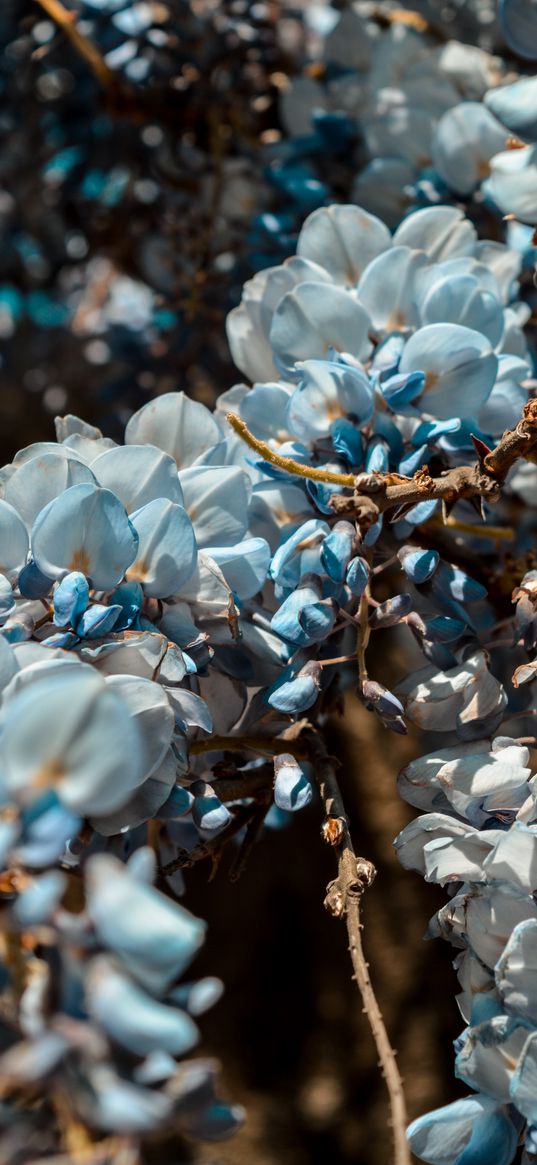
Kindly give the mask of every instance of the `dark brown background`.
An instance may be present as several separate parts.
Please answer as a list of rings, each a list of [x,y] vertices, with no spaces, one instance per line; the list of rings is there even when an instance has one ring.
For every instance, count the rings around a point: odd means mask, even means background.
[[[334,856],[320,838],[321,809],[318,803],[296,816],[290,828],[264,834],[239,884],[229,884],[224,865],[210,885],[203,866],[188,876],[187,904],[209,921],[208,942],[195,970],[221,975],[227,987],[222,1001],[202,1019],[203,1053],[216,1054],[223,1063],[222,1083],[226,1096],[247,1106],[247,1123],[237,1137],[224,1145],[204,1146],[196,1159],[207,1165],[385,1165],[392,1160],[385,1087],[377,1066],[375,1050],[351,974],[345,927],[322,909],[326,883],[334,876]],[[392,846],[394,836],[415,813],[399,799],[395,785],[397,772],[407,759],[423,750],[416,736],[394,737],[350,697],[344,717],[332,720],[327,744],[343,761],[340,778],[357,850],[376,864],[378,875],[364,902],[364,941],[373,979],[404,1078],[410,1119],[467,1091],[454,1081],[451,1041],[463,1025],[454,999],[457,987],[448,945],[421,941],[428,919],[445,898],[441,891],[399,867]]]

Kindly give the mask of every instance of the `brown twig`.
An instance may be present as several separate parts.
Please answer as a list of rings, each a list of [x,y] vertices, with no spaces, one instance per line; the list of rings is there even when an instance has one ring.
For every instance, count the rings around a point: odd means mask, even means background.
[[[118,87],[118,76],[107,64],[99,50],[91,40],[80,31],[77,25],[75,13],[65,8],[61,0],[35,0],[44,11],[66,35],[79,55],[87,64],[102,87],[106,89]]]
[[[263,798],[271,789],[274,782],[274,770],[272,765],[263,765],[257,768],[239,773],[234,777],[224,777],[212,779],[210,783],[215,793],[222,802],[229,802],[249,798]]]
[[[289,735],[287,731],[279,738],[273,738],[261,736],[220,736],[216,735],[206,739],[192,742],[189,749],[190,755],[198,755],[218,751],[232,751],[236,752],[251,751],[263,756],[271,756],[289,752]],[[297,741],[296,748],[296,755],[303,757],[307,755],[303,747]]]
[[[201,842],[190,851],[181,849],[175,858],[160,868],[159,875],[166,877],[171,876],[180,869],[190,868],[199,861],[211,858],[213,862],[219,860],[223,847],[249,822],[256,808],[249,804],[238,807],[230,823],[213,839],[205,842]]]
[[[345,917],[354,977],[361,995],[363,1005],[377,1049],[380,1065],[388,1090],[391,1114],[391,1123],[394,1146],[394,1165],[411,1165],[411,1157],[406,1135],[407,1116],[402,1081],[380,1009],[372,985],[362,943],[361,901],[363,893],[372,883],[376,874],[375,866],[367,859],[356,856],[350,834],[348,820],[335,771],[335,762],[328,755],[321,739],[316,733],[309,732],[308,739],[326,816],[323,825],[323,837],[337,851],[338,877],[328,884],[325,906],[337,918]]]
[[[355,475],[337,473],[301,464],[292,459],[279,455],[264,442],[255,437],[249,430],[244,421],[234,413],[230,412],[226,416],[227,421],[243,441],[266,461],[278,468],[293,475],[305,478],[353,488],[355,483]]]
[[[237,882],[242,875],[252,852],[261,834],[265,821],[266,816],[271,806],[272,800],[271,794],[265,794],[263,801],[257,805],[246,828],[245,835],[229,873],[230,882]]]

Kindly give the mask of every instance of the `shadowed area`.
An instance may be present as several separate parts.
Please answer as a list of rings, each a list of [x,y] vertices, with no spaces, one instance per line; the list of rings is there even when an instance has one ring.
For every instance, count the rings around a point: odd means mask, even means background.
[[[226,875],[229,858],[209,885],[203,864],[187,875],[189,908],[203,911],[209,923],[208,940],[195,971],[221,974],[226,986],[224,1000],[203,1019],[204,1051],[223,1057],[225,1093],[248,1108],[246,1127],[229,1144],[201,1148],[199,1158],[204,1163],[272,1165],[385,1165],[391,1152],[385,1087],[377,1067],[374,1045],[352,981],[345,927],[326,913],[322,906],[326,884],[335,874],[335,858],[319,838],[320,806],[317,801],[285,830],[264,833],[240,882],[231,886]],[[356,851],[373,861],[379,874],[364,900],[364,943],[375,987],[403,1075],[410,1119],[464,1091],[453,1081],[451,1040],[462,1026],[454,1000],[455,977],[448,948],[439,942],[421,942],[428,919],[443,900],[440,892],[399,867],[392,848],[392,838],[414,814],[399,798],[394,783],[399,768],[421,749],[416,736],[401,738],[390,734],[352,698],[347,699],[345,717],[331,720],[327,747],[341,758],[340,784],[352,824]]]

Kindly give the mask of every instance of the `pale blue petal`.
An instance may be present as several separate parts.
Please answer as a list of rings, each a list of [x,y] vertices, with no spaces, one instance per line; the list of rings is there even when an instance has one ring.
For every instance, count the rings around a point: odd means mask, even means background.
[[[284,541],[274,555],[270,565],[269,576],[283,586],[293,587],[297,584],[302,573],[302,558],[305,553],[312,548],[320,554],[320,548],[325,536],[331,532],[328,524],[318,519],[313,518],[304,523],[288,537]]]
[[[220,800],[210,786],[201,781],[195,783],[191,790],[194,794],[194,800],[192,806],[192,820],[200,832],[201,836],[209,838],[215,836],[228,826],[232,819],[231,814],[225,805]],[[198,792],[198,784],[203,787]]]
[[[405,218],[393,236],[393,246],[405,246],[425,251],[430,262],[439,262],[455,256],[472,254],[477,235],[475,228],[465,216],[463,211],[450,206],[439,206],[417,211]]]
[[[416,299],[417,293],[417,276],[427,261],[424,254],[404,246],[394,246],[372,262],[363,275],[358,287],[358,296],[371,319],[375,328],[384,332],[405,330],[418,324],[419,318]]]
[[[134,720],[139,734],[140,776],[143,781],[157,769],[164,761],[171,743],[174,729],[174,716],[163,686],[148,679],[129,675],[113,675],[106,678],[106,684],[109,689],[119,696]],[[133,787],[140,782],[131,781]]]
[[[398,552],[398,557],[407,576],[416,584],[422,584],[430,579],[435,572],[439,562],[439,555],[437,551],[433,550],[427,550],[408,546]]]
[[[159,498],[165,498],[182,506],[183,497],[175,461],[171,456],[151,445],[136,445],[130,444],[109,450],[99,456],[93,464],[93,472],[100,485],[112,491],[119,499],[129,513]]]
[[[73,812],[84,814],[106,812],[120,805],[144,775],[141,770],[142,752],[139,731],[123,701],[109,689],[99,675],[87,668],[80,668],[80,674],[68,667],[29,683],[4,704],[3,749],[4,782],[11,793],[24,801],[34,799],[46,788],[55,790],[62,804]]]
[[[490,177],[483,183],[483,191],[497,206],[503,214],[512,214],[524,223],[535,224],[537,220],[537,146],[529,146],[523,149],[512,150],[497,154],[492,160]]]
[[[354,597],[360,597],[364,592],[369,580],[370,570],[367,560],[363,557],[357,556],[350,561],[346,576],[346,583]]]
[[[537,1124],[537,1032],[533,1032],[527,1040],[511,1082],[511,1100],[520,1113],[533,1124]]]
[[[495,437],[500,437],[506,429],[515,428],[527,399],[527,390],[522,383],[531,377],[531,369],[526,361],[515,355],[498,355],[498,373],[492,392],[479,413],[477,419],[480,430]]]
[[[171,992],[169,997],[171,1001],[184,1008],[193,1016],[201,1015],[214,1006],[222,996],[224,989],[224,985],[218,977],[208,976],[195,982],[182,984]]]
[[[88,1093],[86,1101],[89,1107],[89,1123],[106,1132],[118,1133],[124,1136],[152,1133],[160,1129],[170,1120],[173,1109],[173,1100],[161,1090],[139,1087],[116,1075],[111,1066],[98,1064],[89,1068],[87,1072],[87,1083]]]
[[[37,566],[45,574],[54,578],[78,570],[85,574],[97,590],[109,590],[121,582],[126,570],[136,556],[137,537],[130,524],[124,507],[110,491],[87,484],[81,484],[70,488],[47,505],[37,517],[32,532],[32,551]]]
[[[131,876],[125,866],[110,855],[99,854],[89,858],[86,865],[87,885],[87,908],[100,941],[120,958],[131,975],[149,991],[161,994],[182,974],[204,941],[205,924],[152,887],[143,885]]]
[[[391,246],[390,232],[380,219],[353,205],[333,205],[318,209],[306,219],[297,242],[297,254],[320,264],[331,274],[335,282],[348,286],[356,285],[367,265],[378,255]]]
[[[367,358],[371,349],[368,334],[370,324],[369,317],[359,302],[349,293],[338,287],[323,284],[305,282],[284,296],[275,311],[270,333],[270,341],[277,356],[285,366],[290,367],[297,361],[312,358],[324,358],[330,347],[362,359]]]
[[[495,968],[495,975],[497,987],[506,1010],[527,1020],[537,1027],[537,920],[530,919],[518,924],[514,929]]]
[[[371,418],[373,407],[373,388],[363,369],[331,361],[306,360],[299,367],[299,381],[296,390],[288,400],[287,418],[288,426],[293,435],[306,442],[330,435],[332,423],[337,419],[351,415],[359,425]]]
[[[481,103],[463,101],[445,113],[439,122],[434,135],[432,155],[435,168],[448,187],[463,196],[470,195],[488,173],[488,164],[493,156],[505,148],[505,129]]]
[[[170,455],[176,462],[179,468],[191,465],[198,456],[221,439],[221,431],[219,425],[207,408],[199,402],[190,399],[183,393],[168,393],[159,396],[145,405],[130,418],[125,431],[125,444],[130,445],[153,445]]]
[[[157,498],[131,514],[132,525],[138,537],[137,557],[127,571],[128,581],[138,581],[148,596],[163,598],[177,593],[191,577],[195,569],[197,558],[197,545],[190,517],[181,505],[163,498]]]
[[[495,381],[498,362],[489,342],[480,333],[458,325],[445,323],[430,325],[422,328],[409,339],[402,355],[400,367],[402,372],[418,370],[426,372],[426,385],[418,404],[422,410],[440,419],[475,416],[489,396]]]
[[[421,324],[448,323],[456,323],[484,334],[493,346],[497,345],[502,337],[504,329],[504,317],[503,306],[496,295],[489,290],[481,288],[476,277],[471,275],[456,275],[450,274],[434,282],[425,296],[421,306]]]
[[[484,104],[491,112],[512,134],[530,142],[535,142],[537,138],[537,77],[524,77],[512,84],[499,87],[489,90],[484,96]],[[535,11],[535,39],[537,55],[537,5]]]
[[[275,781],[274,786],[274,800],[277,807],[285,811],[298,811],[304,808],[311,802],[313,795],[313,790],[311,782],[306,776],[301,767],[292,755],[283,754],[274,758]]]
[[[15,608],[15,598],[12,586],[8,578],[4,575],[0,573],[0,622],[3,622]]]
[[[291,668],[284,669],[278,679],[268,690],[266,694],[266,699],[269,705],[279,711],[297,715],[313,706],[317,699],[320,689],[321,669],[313,662],[304,667],[301,671]]]
[[[110,814],[90,816],[90,824],[97,832],[106,837],[110,837],[128,829],[133,830],[142,824],[154,818],[177,815],[173,813],[164,814],[163,806],[168,803],[176,781],[178,766],[175,752],[170,748],[159,766],[143,784],[137,787],[126,803],[119,809]]]
[[[247,527],[247,516],[250,486],[246,473],[238,467],[195,467],[183,471],[179,476],[183,490],[185,508],[193,524],[199,550],[211,546],[233,546],[244,537]]]
[[[31,528],[35,519],[44,506],[72,486],[79,484],[95,484],[95,478],[91,470],[75,457],[67,457],[62,449],[61,453],[45,453],[26,462],[18,467],[7,483],[3,496],[17,511],[27,526]]]
[[[25,565],[29,547],[29,539],[25,524],[13,506],[3,500],[0,500],[0,571],[5,574],[18,570]]]
[[[67,627],[74,624],[86,610],[89,600],[89,586],[85,575],[78,571],[67,574],[55,590],[54,597],[54,623],[60,627]]]
[[[213,547],[206,551],[218,565],[229,587],[240,600],[245,600],[252,597],[261,590],[266,579],[271,557],[271,553],[269,545],[264,538],[249,538],[232,547],[227,548]]]
[[[199,1034],[195,1024],[185,1012],[165,1005],[153,999],[123,973],[117,971],[109,959],[102,957],[92,960],[87,978],[86,999],[89,1014],[107,1034],[113,1040],[136,1055],[144,1056],[157,1049],[164,1050],[175,1056],[182,1056],[193,1048],[198,1041]]]
[[[75,628],[76,635],[82,638],[92,639],[99,638],[110,633],[115,627],[122,612],[121,606],[114,604],[108,606],[101,604],[94,603],[84,611],[76,621]]]
[[[266,384],[255,384],[242,400],[240,404],[240,414],[251,432],[260,439],[265,440],[272,438],[279,441],[286,440],[289,436],[286,419],[286,412],[289,400],[289,390],[278,383],[274,382]]]
[[[59,905],[67,886],[67,879],[65,874],[58,870],[52,870],[43,874],[32,882],[18,897],[13,907],[13,912],[17,921],[24,929],[40,925],[47,921]]]
[[[174,712],[175,722],[180,731],[186,735],[189,728],[200,728],[209,734],[213,731],[213,720],[210,709],[204,699],[187,689],[181,688],[166,688],[168,699]]]
[[[412,1152],[429,1165],[493,1165],[511,1165],[516,1152],[518,1135],[504,1108],[489,1096],[478,1094],[454,1102],[440,1109],[435,1110],[416,1120],[409,1126],[407,1134]]]

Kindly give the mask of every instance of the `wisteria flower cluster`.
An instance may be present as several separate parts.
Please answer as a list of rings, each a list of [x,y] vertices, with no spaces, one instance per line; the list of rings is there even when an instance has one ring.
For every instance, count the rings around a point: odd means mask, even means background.
[[[476,45],[438,39],[420,16],[401,10],[381,12],[380,28],[378,9],[354,3],[341,13],[329,8],[324,10],[328,34],[312,39],[311,56],[301,76],[293,79],[282,95],[281,112],[289,136],[272,162],[282,186],[288,173],[290,191],[295,195],[302,174],[304,208],[309,198],[341,197],[341,185],[366,209],[382,216],[391,228],[396,227],[411,206],[462,201],[477,220],[492,214],[513,214],[525,224],[537,222],[535,152],[525,142],[533,143],[531,79],[517,80],[517,69]],[[531,30],[523,31],[524,15],[508,13],[504,20],[508,42],[530,46],[521,56],[531,55]]]
[[[197,1044],[199,1033],[194,1019],[217,1000],[222,987],[218,979],[178,982],[204,939],[204,924],[154,888],[155,864],[152,849],[138,847],[126,865],[111,854],[95,853],[84,867],[84,882],[75,883],[71,893],[74,909],[62,905],[72,875],[55,869],[43,874],[21,873],[10,888],[12,901],[2,908],[12,946],[24,939],[27,962],[13,971],[14,991],[20,993],[18,1039],[8,1018],[2,1018],[3,1053],[0,1059],[3,1095],[0,1142],[4,1161],[20,1160],[23,1153],[53,1154],[58,1140],[78,1145],[78,1151],[90,1152],[96,1136],[111,1155],[158,1131],[211,1140],[231,1133],[243,1117],[240,1109],[222,1104],[215,1095],[215,1064],[201,1059],[176,1062]],[[29,867],[43,865],[47,859],[44,850],[23,856]],[[10,841],[4,824],[2,842],[4,854]],[[19,1103],[24,1094],[35,1097],[30,1106]],[[9,993],[9,981],[3,983],[4,994]]]
[[[454,206],[423,209],[408,217],[392,238],[385,224],[359,206],[319,208],[304,222],[295,256],[249,281],[227,324],[234,360],[254,386],[238,385],[221,397],[215,414],[178,392],[160,395],[129,417],[122,446],[73,415],[57,419],[57,440],[24,447],[0,473],[0,823],[8,1048],[0,1064],[7,1091],[5,1146],[38,1132],[51,1106],[68,1104],[90,1139],[117,1136],[138,1139],[171,1130],[210,1137],[232,1131],[241,1113],[214,1100],[212,1065],[177,1062],[197,1041],[193,1017],[216,997],[218,985],[178,983],[203,938],[203,926],[174,901],[184,888],[182,869],[237,840],[237,872],[264,824],[286,821],[324,788],[310,734],[348,685],[391,732],[405,733],[407,720],[443,736],[439,752],[409,767],[402,779],[403,795],[429,812],[397,841],[404,864],[424,866],[427,876],[462,884],[437,926],[465,946],[459,968],[468,1030],[458,1052],[462,1075],[480,1092],[466,1106],[424,1118],[411,1131],[412,1144],[425,1160],[463,1163],[459,1150],[478,1126],[507,1164],[521,1128],[534,1120],[526,1099],[531,1005],[511,981],[520,946],[518,928],[532,922],[533,797],[525,747],[502,734],[512,715],[530,712],[533,635],[533,575],[521,587],[514,638],[522,654],[517,690],[510,688],[509,662],[496,642],[495,613],[487,592],[487,522],[516,459],[531,454],[537,437],[530,362],[523,330],[528,311],[517,299],[521,254],[502,243],[479,240],[474,225]],[[419,658],[406,679],[389,690],[369,674],[369,637],[393,626]],[[483,546],[482,560],[465,570],[448,524],[455,504],[458,523]],[[341,816],[327,811],[326,839],[341,846]],[[452,1156],[437,1156],[435,1145],[448,1126]],[[24,1090],[32,1084],[43,1107],[27,1109]],[[504,1114],[510,1098],[518,1116]]]
[[[459,946],[460,1007],[468,1026],[457,1048],[456,1072],[478,1094],[418,1120],[408,1130],[413,1151],[433,1165],[513,1161],[521,1135],[531,1156],[536,1150],[533,1052],[535,1009],[532,999],[536,814],[528,748],[502,731],[517,714],[531,719],[535,705],[522,687],[535,676],[535,664],[520,663],[511,685],[512,659],[498,648],[487,587],[437,549],[431,522],[441,502],[447,517],[455,499],[462,516],[467,479],[457,499],[455,474],[474,446],[482,471],[492,467],[490,451],[506,428],[527,439],[518,422],[531,384],[531,366],[521,326],[526,312],[516,299],[519,257],[505,245],[478,241],[473,227],[456,208],[430,208],[409,216],[391,238],[381,222],[357,207],[335,206],[314,212],[299,235],[296,258],[254,277],[227,324],[235,361],[256,384],[238,387],[227,397],[241,415],[233,423],[293,501],[302,476],[313,513],[277,547],[269,569],[279,606],[271,625],[302,652],[269,698],[274,707],[302,713],[314,704],[312,648],[352,618],[358,604],[358,669],[361,698],[393,731],[404,731],[407,718],[441,741],[433,753],[411,764],[401,776],[401,795],[427,813],[403,831],[396,843],[403,864],[453,888],[453,896],[431,928]],[[389,692],[368,677],[362,646],[374,629],[397,624],[410,628],[423,651],[426,665]],[[535,649],[535,571],[521,583],[512,640],[514,652]],[[379,604],[370,594],[374,575],[395,561],[406,577],[404,588]],[[482,482],[481,515],[498,497]],[[430,466],[443,467],[444,490],[435,490]],[[323,648],[316,648],[318,684],[324,684]],[[498,331],[490,332],[493,311]]]

